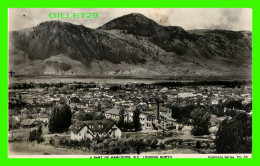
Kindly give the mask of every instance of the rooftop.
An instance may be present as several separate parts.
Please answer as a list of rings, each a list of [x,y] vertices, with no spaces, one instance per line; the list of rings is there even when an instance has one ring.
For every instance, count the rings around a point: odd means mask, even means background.
[[[109,130],[114,124],[114,123],[107,119],[102,119],[104,120],[98,120],[84,121],[80,121],[76,122],[75,126],[79,127],[78,128],[78,131],[76,128],[72,127],[71,128],[74,133],[77,132],[78,132],[85,126],[87,126],[91,131],[96,132],[103,133],[109,131]]]

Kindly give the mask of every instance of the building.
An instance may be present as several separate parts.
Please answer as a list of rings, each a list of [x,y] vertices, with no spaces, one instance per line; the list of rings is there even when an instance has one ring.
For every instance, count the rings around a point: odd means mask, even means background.
[[[139,117],[140,121],[141,129],[144,130],[148,131],[153,130],[155,129],[153,123],[154,121],[155,123],[156,117],[156,116],[152,114],[142,113],[140,113]]]
[[[105,117],[108,119],[115,120],[113,121],[118,121],[119,119],[120,109],[116,107],[113,108],[105,112]]]
[[[69,103],[71,107],[73,107],[79,105],[81,101],[80,101],[79,97],[72,97],[69,99]]]
[[[38,114],[33,117],[38,121],[45,123],[48,123],[49,121],[49,119],[47,115],[45,114]]]
[[[38,120],[34,119],[25,119],[20,123],[20,127],[26,128],[31,127],[35,127],[39,125],[40,123]]]
[[[116,139],[121,138],[122,133],[121,131],[114,123],[107,119],[103,119],[104,120],[81,121],[79,121],[75,124],[70,126],[71,134],[71,139],[74,140],[79,140],[88,139],[101,138]]]
[[[172,110],[169,108],[157,105],[158,106],[153,106],[146,109],[141,110],[139,117],[140,122],[140,126],[142,130],[148,131],[160,129],[165,128],[168,126],[176,124],[176,120],[172,118]],[[124,121],[127,122],[133,122],[133,120],[134,110],[126,110],[124,113]]]

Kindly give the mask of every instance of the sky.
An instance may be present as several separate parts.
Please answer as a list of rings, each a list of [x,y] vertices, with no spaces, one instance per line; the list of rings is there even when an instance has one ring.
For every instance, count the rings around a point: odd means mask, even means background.
[[[58,20],[66,22],[70,22],[74,24],[83,25],[90,28],[96,28],[115,18],[128,14],[133,13],[140,13],[162,25],[167,26],[182,26],[185,30],[198,29],[212,29],[241,30],[247,30],[252,31],[252,9],[248,8],[9,8],[9,31],[18,30],[33,27],[42,22],[47,21],[54,20]],[[68,13],[72,15],[72,13],[98,13],[98,18],[64,18],[54,19],[49,17],[49,13]]]

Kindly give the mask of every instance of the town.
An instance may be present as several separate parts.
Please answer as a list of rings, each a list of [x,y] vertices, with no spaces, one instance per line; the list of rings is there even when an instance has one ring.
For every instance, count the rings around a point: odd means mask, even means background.
[[[27,154],[128,154],[140,153],[155,154],[162,154],[185,153],[189,154],[198,153],[219,153],[217,145],[216,137],[219,127],[224,120],[243,114],[252,117],[252,86],[250,81],[205,81],[203,82],[166,82],[146,84],[142,83],[124,83],[126,84],[92,82],[86,83],[80,82],[64,83],[60,82],[56,83],[43,83],[39,82],[15,83],[9,85],[9,151],[14,153]],[[203,124],[207,127],[199,126],[197,131],[195,123]]]

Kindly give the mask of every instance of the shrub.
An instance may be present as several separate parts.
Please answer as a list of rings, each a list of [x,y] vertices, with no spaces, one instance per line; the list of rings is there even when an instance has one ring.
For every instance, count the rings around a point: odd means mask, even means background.
[[[195,148],[200,149],[201,148],[201,144],[200,141],[196,141],[196,143]]]
[[[51,137],[50,141],[49,139],[49,144],[53,146],[55,143],[54,139]]]
[[[160,149],[165,149],[166,148],[165,144],[161,142],[159,146],[160,146]]]
[[[150,146],[152,149],[156,149],[157,147],[158,140],[156,139],[154,139],[151,144]]]

